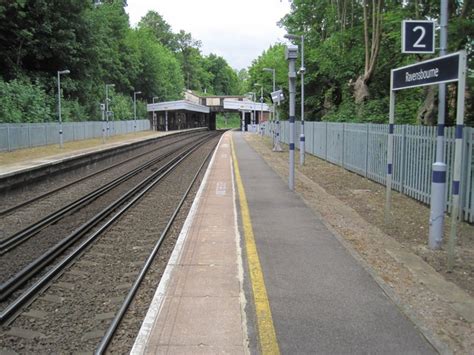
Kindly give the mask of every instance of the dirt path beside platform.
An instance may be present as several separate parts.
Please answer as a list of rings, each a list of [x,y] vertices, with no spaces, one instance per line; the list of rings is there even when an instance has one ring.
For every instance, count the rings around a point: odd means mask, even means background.
[[[390,227],[384,224],[385,187],[381,185],[307,154],[305,166],[301,169],[297,166],[296,181],[296,190],[317,215],[321,215],[328,227],[333,230],[340,240],[367,269],[386,292],[420,328],[426,336],[441,353],[448,353],[452,352],[470,354],[474,346],[474,226],[461,222],[458,227],[458,237],[456,267],[453,273],[446,273],[446,250],[434,251],[427,248],[429,208],[408,197],[394,192],[393,199],[394,220]],[[247,133],[245,137],[249,143],[283,179],[288,179],[288,152],[278,153],[272,152],[270,139]],[[446,241],[450,221],[446,220]]]

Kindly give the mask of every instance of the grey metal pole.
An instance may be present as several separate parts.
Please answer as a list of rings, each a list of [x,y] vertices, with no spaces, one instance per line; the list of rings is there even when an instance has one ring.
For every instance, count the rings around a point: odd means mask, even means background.
[[[277,152],[281,152],[283,151],[280,144],[280,115],[279,110],[276,110],[276,117],[275,136],[275,143],[273,149],[273,151]],[[280,106],[280,102],[278,102],[278,106]]]
[[[60,75],[63,74],[68,74],[71,72],[70,71],[66,69],[67,70],[58,71],[57,74],[58,94],[58,108],[59,128],[59,138],[60,148],[63,148],[63,128],[62,124],[61,107],[61,92]]]
[[[136,94],[138,93],[134,92],[134,133],[136,130],[136,122],[137,118],[136,107]]]
[[[141,91],[136,91],[138,92],[134,92],[134,132],[136,132],[136,125],[137,117],[136,100],[136,96],[142,93]]]
[[[436,159],[432,169],[431,202],[430,208],[429,231],[429,239],[428,244],[431,249],[440,249],[443,240],[444,224],[444,213],[446,205],[445,197],[446,183],[446,168],[444,152],[444,144],[445,140],[444,136],[445,120],[446,84],[443,83],[439,85],[438,121],[436,147]],[[448,0],[441,0],[440,7],[440,56],[446,55],[447,49],[447,26],[448,18],[447,14]]]
[[[301,122],[300,145],[300,165],[303,166],[305,162],[305,127],[304,122],[305,124],[304,117],[304,75],[305,71],[304,62],[304,35],[301,35],[301,66],[300,70],[301,78]]]
[[[261,112],[259,125],[260,129],[260,133],[263,137],[263,84],[261,87],[261,95],[260,99],[261,107]]]
[[[272,132],[273,146],[275,145],[275,139],[276,135],[275,130],[275,121],[276,117],[275,116],[276,110],[275,103],[273,103],[272,112],[273,117],[271,127]],[[273,88],[273,92],[277,91],[276,90],[276,71],[273,67],[272,70]]]
[[[295,168],[294,164],[295,154],[295,142],[294,144],[295,136],[295,108],[296,86],[296,77],[295,64],[297,56],[298,50],[297,46],[292,45],[288,45],[286,49],[286,58],[289,64],[289,71],[288,75],[289,79],[289,124],[290,128],[289,133],[289,189],[294,191],[295,183]]]
[[[104,104],[101,104],[102,122],[102,144],[105,144],[105,113],[105,109],[106,109]]]
[[[110,129],[110,123],[109,116],[110,118],[109,104],[110,100],[108,94],[109,87],[115,87],[115,84],[107,84],[105,85],[106,101],[106,109],[105,113],[106,117],[106,128],[107,132],[106,136],[109,137],[110,137],[111,130]]]
[[[450,231],[450,235],[448,243],[448,254],[447,269],[449,273],[453,270],[455,259],[455,252],[457,223],[459,212],[460,199],[459,195],[460,191],[460,184],[462,168],[463,133],[464,125],[464,99],[466,75],[466,66],[467,60],[465,51],[460,51],[459,68],[459,74],[457,100],[457,110],[455,136],[455,154],[453,174],[452,197],[451,226]]]
[[[60,73],[58,70],[57,74],[58,94],[58,107],[59,127],[59,144],[60,148],[63,148],[63,131],[62,126],[61,107],[61,92],[60,77]]]
[[[165,130],[167,133],[168,129],[168,111],[165,111]]]
[[[253,96],[253,116],[252,129],[255,130],[256,120],[256,112],[257,112],[255,108],[256,97],[256,93],[254,91]]]
[[[156,112],[154,111],[152,112],[153,122],[153,130],[158,130],[158,126]],[[159,97],[153,97],[152,100],[153,105],[155,103],[155,99],[159,99]]]
[[[386,192],[385,215],[385,221],[387,224],[391,222],[391,197],[392,183],[393,161],[393,135],[394,131],[395,111],[395,91],[392,90],[393,72],[392,70],[391,75],[390,95],[389,118],[389,131],[388,135],[387,158],[387,165],[386,188]]]
[[[241,131],[244,132],[245,130],[245,111],[242,110],[242,120],[241,118],[242,124]]]

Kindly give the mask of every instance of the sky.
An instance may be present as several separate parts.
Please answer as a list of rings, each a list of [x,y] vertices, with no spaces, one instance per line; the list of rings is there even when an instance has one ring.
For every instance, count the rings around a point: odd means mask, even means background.
[[[129,14],[131,26],[136,26],[140,19],[150,10],[157,11],[171,26],[173,32],[177,32],[181,29],[192,34],[193,38],[202,41],[202,51],[205,55],[212,53],[224,57],[233,68],[238,69],[246,68],[251,65],[252,60],[257,58],[266,48],[275,43],[284,41],[284,30],[278,27],[277,23],[284,15],[290,11],[290,2],[286,0],[240,0],[236,1],[224,0],[129,0],[126,10]]]

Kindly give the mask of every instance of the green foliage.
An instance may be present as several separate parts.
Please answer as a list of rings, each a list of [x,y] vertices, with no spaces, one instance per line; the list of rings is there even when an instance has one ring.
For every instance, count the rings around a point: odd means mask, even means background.
[[[239,114],[235,113],[227,113],[226,115],[222,114],[218,114],[216,118],[216,128],[219,129],[228,129],[239,128],[241,124],[241,120]]]
[[[292,11],[281,20],[281,24],[290,34],[305,34],[305,119],[353,122],[388,122],[388,102],[390,83],[390,70],[417,61],[429,59],[429,56],[401,54],[401,23],[403,19],[415,18],[424,19],[439,19],[439,1],[430,1],[382,2],[382,26],[380,42],[380,50],[376,59],[375,69],[366,83],[369,90],[369,100],[357,105],[354,99],[354,83],[365,71],[365,52],[363,2],[343,0],[337,2],[326,0],[292,0]],[[474,3],[470,1],[449,2],[449,51],[453,52],[465,48],[468,52],[470,70],[474,70]],[[248,71],[249,75],[245,91],[255,91],[254,83],[263,83],[265,92],[269,92],[270,84],[270,73],[262,73],[263,66],[277,68],[277,86],[282,86],[286,92],[288,65],[284,58],[284,46],[277,44],[262,53],[252,64]],[[397,93],[396,116],[397,123],[418,123],[417,115],[426,98],[426,93],[420,89],[411,89]],[[465,117],[467,124],[474,124],[474,78],[468,78],[467,85]],[[449,106],[450,112],[446,123],[453,124],[455,105],[451,99]],[[372,39],[372,22],[368,20],[368,36]],[[288,110],[286,102],[281,108],[281,113],[286,114]],[[297,94],[301,84],[298,77],[297,84]],[[300,107],[298,94],[296,108]],[[373,4],[379,1],[367,2]],[[299,40],[293,43],[299,45]]]
[[[155,95],[164,99],[176,98],[179,97],[183,87],[183,78],[180,69],[179,63],[171,51],[158,42],[152,33],[149,29],[130,30],[127,39],[128,46],[133,49],[138,64],[136,73],[136,77],[132,78],[135,84],[135,88],[140,90],[150,102]]]
[[[109,110],[113,112],[115,120],[128,120],[133,118],[133,101],[132,97],[124,95],[120,93],[118,93],[111,96],[111,101]]]
[[[181,99],[184,88],[219,94],[237,94],[241,89],[239,78],[223,58],[213,55],[203,56],[200,51],[200,42],[192,38],[192,34],[181,31],[175,34],[160,14],[151,11],[142,18],[137,29],[130,28],[128,17],[124,9],[126,2],[119,0],[108,0],[94,7],[91,0],[11,0],[0,2],[0,75],[2,95],[0,103],[1,122],[26,122],[56,120],[57,70],[69,69],[71,73],[60,78],[63,95],[62,116],[65,121],[72,120],[100,119],[99,103],[105,103],[105,84],[114,84],[115,95],[111,90],[112,102],[110,108],[115,114],[114,119],[133,119],[133,106],[130,99],[134,91],[142,91],[137,110],[141,118],[146,117],[146,103],[158,96],[161,101]]]
[[[160,14],[155,11],[149,11],[141,20],[138,25],[140,29],[146,28],[150,30],[156,39],[162,44],[174,52],[177,48],[177,42],[176,37],[171,30],[171,26],[166,22]]]
[[[37,83],[33,84],[26,80],[14,80],[7,82],[0,80],[0,123],[39,122],[43,122],[53,120],[55,116],[54,106],[55,102]]]
[[[207,72],[211,74],[211,78],[210,82],[211,88],[211,92],[207,92],[217,95],[234,95],[240,92],[240,88],[238,82],[239,79],[236,73],[227,63],[224,58],[217,56],[213,54],[208,55],[210,56],[204,58],[204,67]]]

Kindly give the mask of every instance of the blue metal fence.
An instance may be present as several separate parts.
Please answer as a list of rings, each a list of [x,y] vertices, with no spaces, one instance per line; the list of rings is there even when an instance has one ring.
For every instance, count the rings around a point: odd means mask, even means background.
[[[59,144],[59,127],[58,123],[26,123],[24,124],[0,124],[0,151],[11,151],[19,149],[54,144]],[[89,121],[87,122],[67,122],[63,123],[63,134],[64,142],[94,138],[98,138],[102,136],[102,129],[103,125],[101,121]],[[110,135],[117,135],[129,133],[134,131],[134,120],[127,121],[110,121]],[[136,131],[141,131],[150,130],[150,120],[137,120]]]
[[[388,125],[380,124],[366,124],[315,122],[305,122],[306,148],[307,152],[381,184],[385,185],[386,171]],[[426,204],[430,203],[432,165],[435,159],[436,147],[436,127],[396,125],[394,133],[394,157],[393,188],[402,193]],[[474,222],[474,128],[464,127],[464,135],[461,192],[462,216],[465,221]],[[445,152],[447,168],[447,207],[450,211],[450,203],[452,180],[452,168],[454,161],[454,127],[445,128]],[[289,132],[289,123],[284,120],[281,124],[281,132],[282,142],[288,144]],[[270,127],[266,124],[265,133],[270,136]]]

